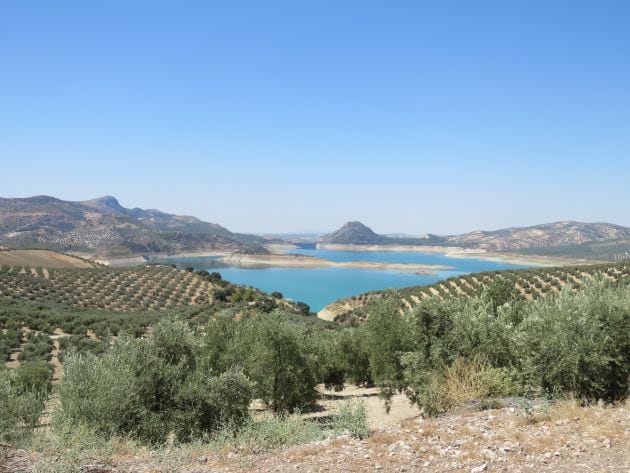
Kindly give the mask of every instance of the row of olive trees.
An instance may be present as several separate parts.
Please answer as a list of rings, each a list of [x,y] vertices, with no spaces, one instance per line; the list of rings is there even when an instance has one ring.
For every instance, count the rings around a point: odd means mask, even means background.
[[[400,313],[398,301],[386,299],[372,306],[367,323],[362,327],[340,329],[289,313],[231,309],[207,319],[193,331],[186,322],[167,320],[157,325],[149,337],[138,339],[122,337],[105,354],[66,353],[65,374],[59,390],[63,416],[73,423],[83,423],[105,435],[125,434],[150,442],[162,442],[172,435],[183,441],[226,429],[237,430],[248,417],[248,407],[253,399],[260,398],[278,413],[309,408],[317,398],[316,386],[321,383],[340,390],[345,383],[376,384],[388,395],[401,390],[429,413],[440,413],[466,400],[509,395],[557,395],[568,393],[587,400],[615,400],[627,397],[630,372],[630,286],[611,287],[600,281],[575,294],[567,289],[555,297],[538,303],[514,299],[507,286],[488,289],[481,297],[465,300],[426,300],[407,313]]]
[[[195,333],[184,321],[165,320],[159,323],[149,337],[137,339],[126,337],[119,338],[110,350],[102,354],[73,352],[71,348],[64,354],[65,374],[59,388],[62,416],[71,422],[86,425],[105,436],[128,435],[153,443],[164,442],[170,434],[182,441],[213,434],[224,429],[237,430],[249,416],[248,406],[253,399],[261,399],[278,414],[311,407],[317,397],[316,384],[323,383],[339,388],[348,378],[365,382],[365,364],[351,364],[341,353],[352,353],[360,344],[353,332],[323,330],[320,324],[306,322],[294,314],[279,312],[267,313],[255,311],[236,314],[230,310],[212,318]],[[366,359],[365,354],[354,357]]]
[[[387,395],[402,390],[429,413],[438,413],[447,409],[466,393],[448,393],[449,389],[470,390],[469,396],[474,398],[510,395],[550,395],[571,394],[585,400],[619,400],[628,396],[630,373],[630,288],[626,285],[614,287],[600,280],[575,293],[566,288],[558,296],[534,303],[510,298],[505,288],[493,288],[476,299],[426,300],[402,316],[395,301],[387,300],[373,306],[365,327],[370,374]]]

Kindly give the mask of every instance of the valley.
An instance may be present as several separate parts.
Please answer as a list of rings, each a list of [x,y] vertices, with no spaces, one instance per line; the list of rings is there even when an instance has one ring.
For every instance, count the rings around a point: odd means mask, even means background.
[[[443,461],[454,441],[444,441],[445,425],[465,423],[467,431],[491,427],[502,440],[491,447],[502,454],[514,448],[511,465],[560,467],[533,439],[549,420],[569,422],[566,411],[590,418],[589,424],[571,421],[580,432],[603,431],[616,447],[603,455],[585,443],[593,467],[625,461],[622,431],[629,422],[626,405],[630,364],[627,337],[630,263],[623,257],[625,230],[614,226],[565,222],[535,229],[515,229],[458,236],[379,235],[359,222],[349,222],[337,231],[313,239],[237,234],[217,225],[153,210],[127,209],[110,197],[72,203],[43,197],[11,204],[0,218],[0,354],[5,362],[0,372],[0,408],[7,413],[0,426],[0,467],[62,471],[129,471],[142,463],[160,471],[165,465],[147,455],[147,445],[171,445],[165,456],[169,471],[231,471],[235,463],[255,472],[258,464],[283,472],[285,460],[308,469],[315,465],[360,471],[376,459],[384,471],[456,471],[500,465],[507,457],[478,452],[461,442],[448,470]],[[513,433],[516,426],[529,426],[528,435],[517,444]],[[556,372],[548,361],[560,359],[569,367]],[[78,438],[64,437],[64,424],[77,432]],[[440,431],[439,437],[424,435],[425,429]],[[47,451],[29,446],[54,443]],[[576,353],[587,365],[574,365]],[[570,454],[558,443],[558,456]],[[613,369],[600,361],[616,359]],[[590,407],[597,398],[605,407]],[[575,395],[591,400],[583,405]]]
[[[167,2],[110,0],[106,2],[1,2],[0,26],[0,473],[630,473],[630,211],[630,0],[592,2],[470,1]]]

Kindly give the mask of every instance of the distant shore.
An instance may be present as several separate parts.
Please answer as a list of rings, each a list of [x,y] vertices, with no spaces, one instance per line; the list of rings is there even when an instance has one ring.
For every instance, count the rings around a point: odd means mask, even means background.
[[[599,262],[590,260],[572,258],[552,257],[495,252],[485,250],[469,249],[457,247],[410,245],[352,245],[328,244],[322,245],[318,244],[316,249],[343,251],[394,252],[412,252],[433,254],[438,253],[443,254],[448,257],[478,259],[489,261],[499,262],[507,264],[525,266],[554,266],[588,264],[595,264]]]
[[[80,255],[83,257],[102,264],[113,267],[121,267],[138,265],[153,262],[159,260],[173,259],[190,258],[217,257],[226,256],[232,254],[231,252],[222,250],[214,251],[202,251],[184,252],[175,254],[167,253],[154,253],[146,255],[133,255],[121,257],[94,256],[92,255]]]
[[[335,262],[323,258],[286,253],[299,247],[289,243],[265,245],[272,254],[266,255],[252,255],[236,253],[225,250],[181,252],[176,254],[158,253],[146,255],[133,255],[122,257],[102,257],[77,253],[78,256],[112,267],[119,267],[139,265],[159,260],[190,258],[217,257],[225,264],[246,268],[265,267],[285,267],[304,268],[341,267],[363,269],[383,269],[431,274],[438,270],[451,269],[450,266],[433,265],[410,263],[396,263],[365,261]],[[328,244],[326,245],[317,245],[317,249],[326,250],[366,252],[408,252],[434,254],[443,254],[447,257],[477,259],[521,266],[554,266],[588,264],[597,264],[598,261],[570,258],[552,257],[495,252],[457,247],[409,245],[352,245]]]
[[[281,254],[261,255],[233,254],[228,256],[224,256],[218,259],[225,264],[246,268],[267,267],[319,268],[332,267],[361,269],[392,270],[414,273],[425,275],[435,274],[436,271],[452,269],[452,267],[444,265],[434,265],[410,263],[395,263],[371,261],[352,261],[340,262],[332,261],[321,258],[302,255]]]

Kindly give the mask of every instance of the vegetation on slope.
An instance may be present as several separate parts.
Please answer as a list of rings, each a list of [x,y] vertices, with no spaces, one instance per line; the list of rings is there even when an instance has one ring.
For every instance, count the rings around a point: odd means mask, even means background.
[[[64,201],[50,196],[37,196],[28,198],[0,198],[0,245],[12,248],[36,248],[93,253],[109,256],[125,256],[152,253],[175,253],[187,251],[240,250],[258,248],[266,241],[260,237],[233,233],[217,224],[205,222],[193,217],[168,214],[157,210],[129,209],[122,207],[115,198],[108,196],[83,202]]]
[[[290,312],[282,305],[269,312],[243,301],[124,314],[39,304],[14,298],[0,300],[0,321],[7,336],[12,331],[40,321],[39,331],[48,334],[67,321],[78,323],[77,337],[64,343],[62,356],[66,373],[54,395],[59,395],[59,408],[52,414],[52,438],[61,438],[70,430],[98,439],[127,438],[150,445],[205,439],[214,442],[221,438],[253,438],[268,446],[264,438],[287,438],[264,429],[289,429],[285,414],[313,406],[318,383],[341,390],[348,383],[380,386],[385,398],[402,391],[428,414],[436,415],[460,405],[475,402],[486,407],[506,396],[529,397],[558,397],[570,394],[587,403],[602,399],[611,403],[627,397],[630,377],[630,285],[617,282],[610,276],[589,277],[578,289],[567,285],[540,300],[525,300],[500,281],[509,282],[507,274],[470,297],[429,297],[402,311],[400,296],[384,297],[365,306],[367,322],[357,327],[346,327]],[[29,439],[48,397],[47,372],[25,362],[18,369],[0,373],[0,407],[11,421],[0,424],[1,439],[19,442]],[[257,398],[278,416],[270,425],[253,418],[248,406]],[[32,363],[45,362],[50,352],[39,334],[30,335]],[[344,417],[356,435],[365,435],[360,409]],[[302,435],[312,424],[299,420],[293,438],[315,438],[319,435]],[[104,321],[101,333],[88,335],[86,325]],[[123,325],[115,333],[105,330],[117,320]]]
[[[570,245],[578,245],[590,242],[607,242],[622,239],[630,239],[630,228],[607,223],[588,223],[569,221],[565,221],[518,228],[510,228],[491,231],[479,231],[458,235],[450,235],[447,239],[448,244],[461,247],[485,249],[491,251],[515,251],[519,252],[525,249],[560,247]]]
[[[0,250],[0,266],[17,267],[54,268],[91,268],[100,266],[100,264],[92,261],[75,256],[47,250],[30,249],[10,250]]]
[[[249,303],[270,306],[268,311],[278,303],[274,298],[254,289],[245,290],[222,280],[218,273],[177,269],[169,266],[150,266],[119,269],[104,267],[85,269],[49,269],[0,266],[0,297],[46,303],[53,303],[88,309],[101,309],[113,312],[127,312],[159,310],[194,305],[211,304],[215,302],[230,301],[233,296]]]
[[[363,322],[369,312],[368,305],[384,297],[396,299],[400,310],[405,311],[411,309],[423,300],[430,298],[444,299],[481,297],[487,291],[502,293],[501,297],[529,300],[535,300],[558,294],[565,286],[576,291],[596,278],[602,278],[612,283],[630,280],[630,262],[605,264],[569,266],[490,271],[449,278],[431,285],[419,286],[383,291],[374,291],[338,301],[330,305],[326,308],[335,314],[335,321],[346,324],[355,324]]]
[[[599,261],[630,261],[630,238],[616,240],[606,241],[589,242],[580,244],[556,246],[557,247],[536,247],[518,250],[518,253],[524,255],[538,255],[552,257],[561,257],[576,258]]]

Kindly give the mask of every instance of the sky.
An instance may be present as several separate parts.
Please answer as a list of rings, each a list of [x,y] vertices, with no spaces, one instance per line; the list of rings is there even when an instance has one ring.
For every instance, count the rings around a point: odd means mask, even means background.
[[[349,220],[360,220],[378,232],[433,233],[445,234],[567,220],[604,221],[630,226],[630,2],[625,0],[403,1],[159,1],[57,2],[8,0],[0,3],[0,197],[23,197],[46,194],[70,201],[112,194],[126,207],[156,208],[172,213],[193,215],[240,232],[312,232],[332,230]]]

